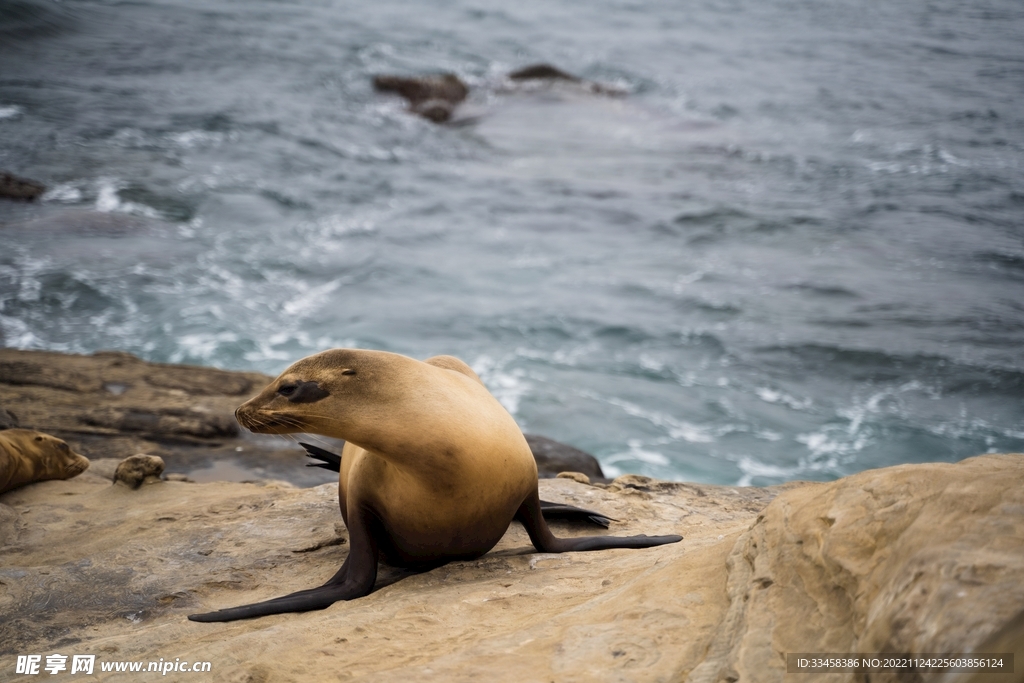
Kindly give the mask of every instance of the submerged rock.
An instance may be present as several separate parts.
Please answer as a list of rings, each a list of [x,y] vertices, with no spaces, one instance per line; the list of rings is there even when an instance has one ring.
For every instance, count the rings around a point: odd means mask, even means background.
[[[513,80],[523,81],[527,80],[550,79],[559,79],[574,82],[581,82],[580,78],[565,72],[549,64],[542,63],[532,65],[518,69],[509,73],[508,77]]]
[[[374,88],[378,91],[398,94],[409,103],[410,111],[437,123],[449,121],[456,105],[465,100],[469,92],[468,86],[454,74],[447,73],[435,75],[414,77],[407,77],[392,75],[378,75],[373,78]]]
[[[445,73],[426,76],[416,76],[378,75],[373,78],[373,86],[378,91],[398,94],[409,102],[409,111],[437,123],[449,122],[453,117],[456,107],[466,99],[470,91],[468,86],[454,74]],[[497,89],[511,90],[552,83],[565,83],[589,93],[612,95],[625,95],[625,91],[616,87],[582,79],[549,64],[542,63],[520,68],[509,73],[505,84]],[[471,120],[477,117],[471,117],[462,121]]]
[[[27,201],[33,201],[47,190],[44,185],[36,181],[20,177],[7,172],[0,172],[0,198]]]
[[[624,89],[611,85],[586,80],[546,63],[540,63],[518,69],[508,74],[508,79],[518,83],[554,83],[561,82],[575,85],[590,93],[617,96],[621,96],[627,94]]]
[[[524,435],[537,463],[539,476],[543,478],[555,477],[564,472],[578,472],[587,476],[590,480],[607,482],[599,463],[595,457],[581,450],[545,437],[531,434]]]

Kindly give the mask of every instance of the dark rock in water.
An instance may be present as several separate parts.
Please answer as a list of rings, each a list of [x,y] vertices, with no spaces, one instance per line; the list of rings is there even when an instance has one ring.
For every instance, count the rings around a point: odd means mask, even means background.
[[[29,179],[22,178],[6,172],[0,172],[0,197],[14,200],[33,201],[46,190],[45,185]]]
[[[607,481],[605,476],[598,462],[594,456],[573,447],[542,436],[527,434],[525,436],[537,463],[539,477],[544,478],[552,478],[563,472],[579,472],[585,474],[592,480]]]
[[[624,90],[615,86],[589,81],[568,73],[549,64],[541,63],[524,67],[508,73],[509,80],[525,84],[532,82],[563,82],[572,84],[590,93],[614,96],[622,96],[628,93]]]
[[[542,63],[528,66],[509,73],[508,77],[513,80],[559,79],[574,82],[581,82],[580,78],[567,73],[551,65]]]
[[[395,93],[406,99],[409,103],[411,111],[439,124],[450,119],[455,106],[465,100],[469,92],[469,87],[454,74],[447,73],[437,75],[417,77],[406,77],[390,75],[379,75],[374,77],[373,84],[377,91]]]
[[[435,98],[413,106],[409,110],[436,123],[442,123],[451,119],[454,109],[454,105],[447,101]]]
[[[14,413],[4,408],[0,407],[0,430],[16,428],[20,427],[18,419]]]

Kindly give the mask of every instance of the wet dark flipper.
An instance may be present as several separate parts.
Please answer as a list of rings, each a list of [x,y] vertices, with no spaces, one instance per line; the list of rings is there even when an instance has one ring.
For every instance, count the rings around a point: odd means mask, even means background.
[[[253,604],[219,610],[215,612],[189,615],[188,620],[199,622],[224,622],[284,613],[299,612],[323,609],[338,601],[360,597],[366,593],[355,594],[348,586],[324,586]]]
[[[341,462],[341,456],[316,446],[302,442],[298,443],[306,450],[308,457],[323,461],[324,462],[308,463],[306,467],[319,467],[336,472],[340,472]]]
[[[540,500],[539,502],[544,519],[565,519],[587,521],[604,528],[609,528],[610,522],[616,520],[596,511],[588,510],[569,505]]]
[[[189,615],[188,620],[200,622],[224,622],[284,613],[299,612],[323,609],[338,601],[359,598],[371,592],[377,575],[378,545],[369,529],[375,518],[367,509],[350,516],[349,533],[351,550],[343,565],[333,577],[322,586],[297,592],[262,602],[205,613]]]
[[[658,536],[649,536],[643,535],[622,537],[612,536],[590,536],[571,538],[558,538],[553,535],[545,521],[538,494],[536,488],[521,505],[515,517],[524,525],[535,547],[542,552],[556,553],[574,551],[584,551],[620,548],[629,548],[638,549],[679,542],[683,537],[678,535]]]

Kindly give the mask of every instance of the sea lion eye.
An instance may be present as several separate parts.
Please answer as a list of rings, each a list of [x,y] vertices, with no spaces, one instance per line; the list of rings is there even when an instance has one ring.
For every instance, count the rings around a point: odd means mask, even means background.
[[[289,402],[294,403],[310,403],[318,401],[329,396],[329,392],[320,388],[317,382],[313,381],[298,381],[298,382],[287,384],[280,387],[277,392],[280,395],[286,397]]]
[[[57,446],[62,452],[66,454],[70,452],[70,450],[69,446],[65,443],[61,443]]]
[[[346,369],[341,372],[342,375],[355,375],[356,371],[352,369]]]

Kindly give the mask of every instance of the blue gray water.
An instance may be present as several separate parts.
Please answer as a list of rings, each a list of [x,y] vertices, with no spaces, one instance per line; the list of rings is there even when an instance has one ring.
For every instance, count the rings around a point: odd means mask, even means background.
[[[1019,0],[923,1],[698,0],[690,3],[639,3],[625,0],[415,3],[326,0],[0,0],[0,168],[41,180],[52,188],[37,205],[0,203],[0,344],[80,352],[114,348],[152,359],[276,373],[301,356],[337,345],[385,349],[420,357],[449,352],[470,362],[525,429],[595,452],[607,470],[707,482],[757,484],[836,477],[871,467],[1024,449],[1024,7]],[[475,88],[462,126],[437,126],[405,114],[402,102],[372,92],[371,74],[455,71]],[[502,73],[541,60],[630,92],[622,99],[559,88],[505,93]]]

